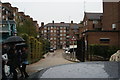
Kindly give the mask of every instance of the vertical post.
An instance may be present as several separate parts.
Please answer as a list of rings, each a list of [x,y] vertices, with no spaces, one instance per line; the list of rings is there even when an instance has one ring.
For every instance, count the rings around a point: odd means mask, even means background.
[[[74,50],[74,36],[73,38],[73,59],[75,59],[74,53],[75,55]]]

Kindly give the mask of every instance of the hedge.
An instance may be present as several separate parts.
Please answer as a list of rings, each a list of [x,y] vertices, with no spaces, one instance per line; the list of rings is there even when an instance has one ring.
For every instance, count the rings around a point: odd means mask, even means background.
[[[43,55],[44,50],[43,49],[43,44],[35,38],[31,36],[29,36],[26,34],[25,34],[20,35],[24,38],[22,39],[25,39],[26,42],[25,42],[28,46],[28,59],[30,63],[33,63],[41,59]]]
[[[91,44],[93,45],[89,45],[88,48],[88,53],[90,53],[90,55],[95,55],[103,57],[105,60],[110,58],[110,56],[116,52],[119,48],[115,46],[101,45]]]

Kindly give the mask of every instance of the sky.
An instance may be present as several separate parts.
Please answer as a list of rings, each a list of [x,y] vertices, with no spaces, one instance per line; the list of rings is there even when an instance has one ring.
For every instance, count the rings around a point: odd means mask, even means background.
[[[63,22],[67,23],[71,22],[71,20],[76,23],[80,23],[80,21],[82,21],[84,16],[84,12],[92,12],[101,13],[103,12],[102,1],[103,0],[33,0],[35,1],[31,0],[2,0],[2,2],[7,2],[11,3],[13,7],[18,7],[19,11],[20,13],[20,11],[25,12],[26,15],[30,15],[34,20],[37,20],[39,25],[42,23],[40,22],[44,22],[45,24],[50,23],[54,20],[55,23]]]

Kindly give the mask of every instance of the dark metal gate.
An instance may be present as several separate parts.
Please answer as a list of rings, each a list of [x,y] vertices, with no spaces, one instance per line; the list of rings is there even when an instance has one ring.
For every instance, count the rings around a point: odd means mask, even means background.
[[[79,40],[77,40],[77,45],[76,58],[82,62],[86,61],[85,60],[85,45],[84,38],[83,38]]]

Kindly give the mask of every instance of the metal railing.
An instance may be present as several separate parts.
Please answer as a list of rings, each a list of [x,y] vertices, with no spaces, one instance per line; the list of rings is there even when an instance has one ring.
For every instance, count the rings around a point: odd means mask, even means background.
[[[79,61],[76,57],[75,52],[69,53],[65,53],[64,51],[63,56],[64,58],[70,61],[79,62]]]

